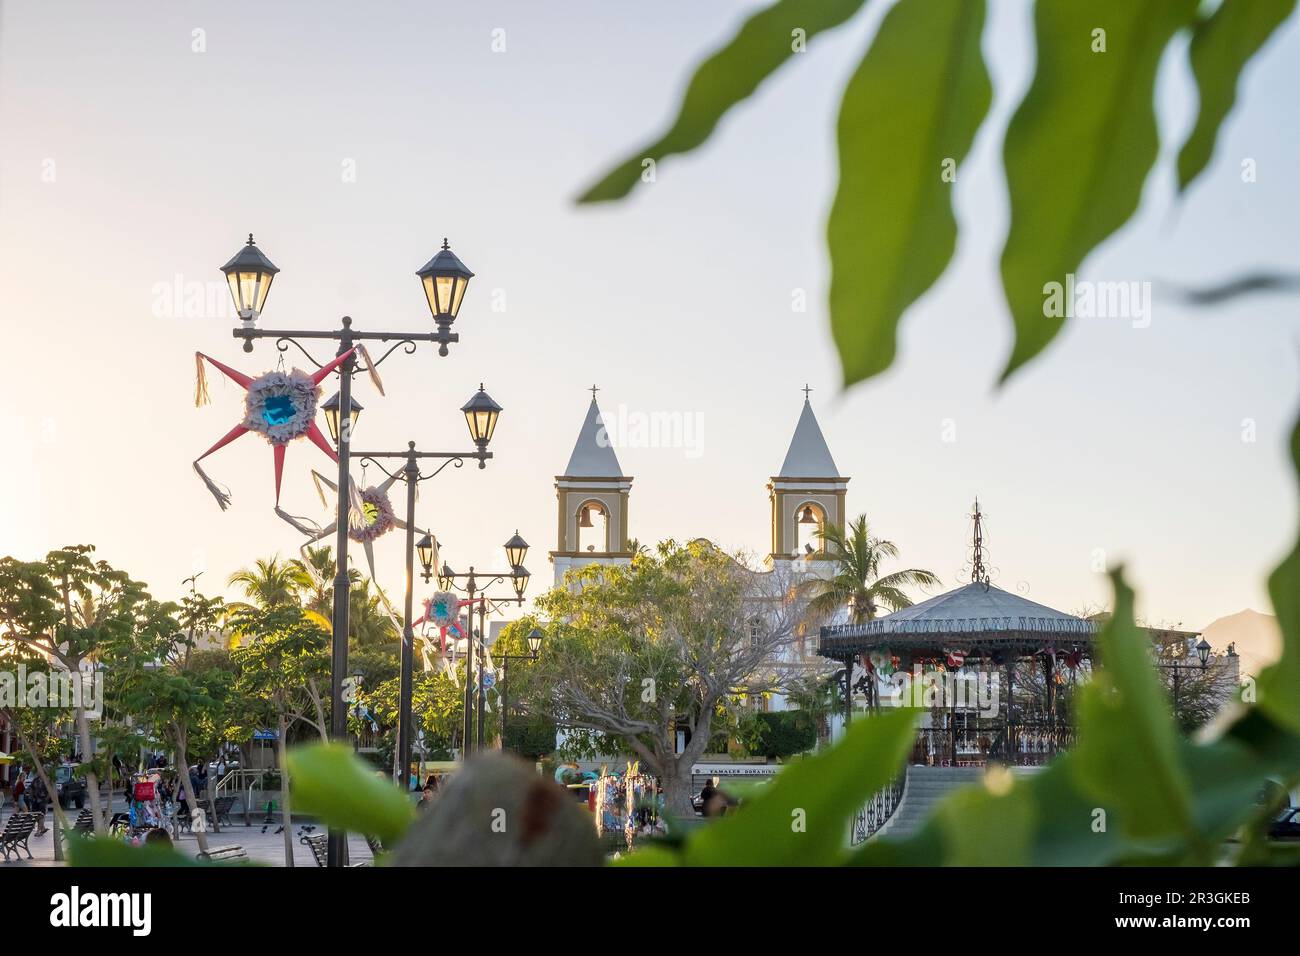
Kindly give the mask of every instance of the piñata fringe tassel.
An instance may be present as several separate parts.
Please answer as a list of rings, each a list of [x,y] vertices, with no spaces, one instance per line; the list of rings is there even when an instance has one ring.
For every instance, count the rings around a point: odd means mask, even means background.
[[[358,351],[364,359],[366,368],[372,383],[381,396],[385,395],[384,387],[369,353],[364,344],[356,346]]]
[[[195,355],[196,363],[196,374],[195,407],[202,407],[209,404],[210,400],[203,355],[197,351]]]
[[[217,484],[206,474],[196,460],[193,464],[193,469],[202,480],[210,493],[213,495],[222,511],[228,510],[231,500],[230,493]]]
[[[322,507],[329,507],[329,503],[326,497],[323,485],[323,479],[321,475],[313,469],[312,473],[314,485],[317,491],[321,501]]]
[[[295,517],[284,511],[277,505],[274,510],[275,514],[283,520],[305,535],[314,537],[320,533],[320,528],[308,519]]]

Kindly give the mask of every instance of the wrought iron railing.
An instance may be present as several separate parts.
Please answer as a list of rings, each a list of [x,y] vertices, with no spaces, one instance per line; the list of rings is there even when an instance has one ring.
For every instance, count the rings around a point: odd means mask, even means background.
[[[910,763],[930,766],[981,766],[994,762],[1025,766],[1044,765],[1058,754],[1073,747],[1076,738],[1073,728],[1063,722],[1029,721],[1007,727],[1000,722],[991,725],[923,728],[918,731]]]
[[[905,787],[906,771],[904,770],[889,784],[877,792],[857,813],[851,826],[850,835],[850,845],[855,846],[864,842],[883,827],[901,802]]]

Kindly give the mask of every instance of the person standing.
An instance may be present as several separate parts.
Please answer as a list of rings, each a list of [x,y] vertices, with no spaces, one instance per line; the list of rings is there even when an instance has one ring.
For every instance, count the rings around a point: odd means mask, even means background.
[[[31,782],[28,792],[28,798],[31,809],[37,816],[35,835],[42,836],[46,833],[45,817],[49,796],[48,791],[43,780],[37,775]]]
[[[26,773],[25,769],[20,767],[19,771],[12,790],[12,795],[15,806],[15,812],[26,812],[28,809],[28,804],[26,792]]]

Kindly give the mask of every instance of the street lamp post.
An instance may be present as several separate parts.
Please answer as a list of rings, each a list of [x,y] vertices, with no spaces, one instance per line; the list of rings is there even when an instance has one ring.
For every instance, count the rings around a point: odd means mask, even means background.
[[[490,430],[474,452],[423,452],[416,449],[414,441],[409,442],[407,450],[390,452],[356,452],[357,457],[363,465],[370,461],[391,476],[378,459],[403,459],[402,476],[406,486],[406,578],[404,596],[404,620],[399,687],[399,716],[397,750],[399,757],[400,776],[396,781],[404,790],[408,788],[407,780],[410,763],[413,689],[412,684],[414,633],[413,625],[414,601],[414,562],[418,553],[424,581],[429,581],[436,563],[438,546],[432,535],[426,534],[417,543],[415,539],[415,502],[417,483],[434,477],[449,465],[462,468],[465,459],[477,459],[481,468],[493,454],[485,449],[492,436]],[[428,459],[443,460],[442,464],[428,475],[420,472],[419,462]],[[480,389],[479,396],[487,394]],[[471,435],[475,429],[471,423]]]
[[[516,655],[508,654],[502,654],[497,657],[503,664],[503,668],[501,692],[501,725],[502,747],[504,752],[506,745],[506,727],[509,710],[508,699],[508,667],[511,660],[527,662],[537,661],[544,634],[539,628],[534,627],[527,637],[529,653]]]
[[[1203,637],[1195,647],[1199,664],[1187,664],[1176,661],[1168,663],[1158,663],[1160,667],[1172,671],[1173,683],[1173,707],[1175,720],[1177,720],[1181,686],[1182,672],[1186,670],[1198,670],[1203,671],[1207,668],[1212,647]]]
[[[509,560],[515,561],[510,572],[477,572],[472,565],[467,573],[456,573],[445,562],[439,574],[440,585],[447,590],[456,589],[466,594],[467,616],[465,668],[465,687],[462,750],[466,757],[473,748],[475,700],[475,663],[478,656],[473,627],[474,603],[479,603],[480,640],[485,639],[486,602],[491,599],[496,603],[522,603],[530,575],[522,563],[529,547],[517,533],[504,546]],[[493,598],[483,593],[491,586],[508,580],[512,582],[516,593],[514,597]],[[483,734],[482,708],[484,691],[479,687],[479,732]],[[465,583],[462,587],[456,583],[458,579],[464,579]]]
[[[337,357],[368,341],[392,344],[378,360],[366,360],[371,372],[399,347],[412,354],[421,342],[437,344],[440,357],[448,355],[448,345],[459,341],[458,334],[450,330],[459,310],[469,280],[473,275],[448,247],[446,238],[440,251],[418,272],[436,328],[431,332],[369,332],[352,329],[352,319],[344,315],[339,329],[307,330],[258,329],[256,325],[273,280],[279,271],[255,244],[251,233],[246,244],[223,268],[241,324],[231,331],[234,337],[242,339],[244,352],[252,352],[254,339],[271,338],[282,353],[292,344],[318,368],[322,367],[298,340],[325,340],[337,343]],[[342,692],[347,673],[349,597],[348,563],[348,511],[350,498],[349,449],[351,425],[359,408],[352,398],[352,376],[358,365],[352,354],[336,370],[340,380],[338,409],[350,410],[345,424],[337,413],[333,416],[338,424],[338,498],[335,576],[332,621],[331,703],[330,738],[340,742],[347,738],[347,719]],[[345,832],[333,828],[329,829],[327,859],[329,867],[347,865]]]

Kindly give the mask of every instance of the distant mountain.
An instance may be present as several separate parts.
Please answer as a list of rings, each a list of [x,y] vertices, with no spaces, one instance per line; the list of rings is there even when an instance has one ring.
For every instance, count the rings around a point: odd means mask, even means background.
[[[1235,643],[1237,652],[1241,658],[1241,670],[1243,674],[1257,675],[1261,669],[1277,660],[1281,653],[1282,637],[1277,617],[1247,609],[1231,615],[1219,618],[1204,628],[1203,635],[1217,653],[1225,651],[1229,643]]]

